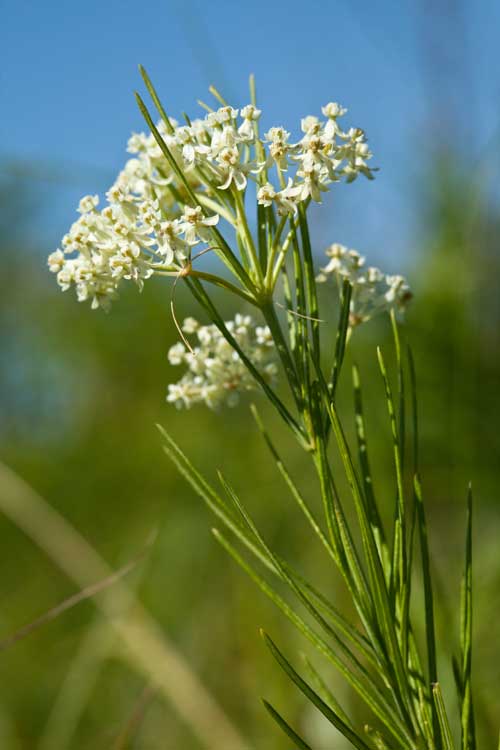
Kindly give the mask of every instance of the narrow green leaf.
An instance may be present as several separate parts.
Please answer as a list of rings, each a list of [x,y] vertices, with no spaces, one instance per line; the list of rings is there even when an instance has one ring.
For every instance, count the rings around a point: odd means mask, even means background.
[[[203,100],[197,99],[197,102],[199,106],[207,112],[210,113],[214,112],[214,108],[204,102]]]
[[[266,160],[265,150],[259,135],[259,122],[254,120],[255,142],[255,152],[258,162],[262,165]],[[250,100],[253,106],[257,109],[257,98],[256,83],[254,74],[250,74],[249,79],[249,84]],[[257,179],[259,185],[264,185],[268,180],[268,171],[265,166],[258,172]],[[262,269],[265,273],[267,266],[267,248],[262,248],[261,263],[262,261]],[[267,220],[266,215],[268,207],[264,207],[258,204],[257,208],[258,214],[262,208],[262,215],[264,223],[264,237]],[[260,227],[260,219],[259,224]]]
[[[252,414],[263,437],[274,459],[278,469],[285,481],[294,499],[306,518],[313,531],[318,538],[330,557],[336,562],[337,560],[334,549],[326,537],[313,514],[293,480],[276,449],[261,419],[256,406],[252,404],[251,407]]]
[[[214,85],[210,85],[208,90],[221,105],[221,106],[226,107],[224,106],[229,106],[227,102],[222,96],[215,86]]]
[[[372,589],[368,585],[336,487],[333,475],[326,452],[327,442],[327,431],[325,427],[325,434],[323,439],[319,440],[314,456],[326,518],[332,544],[339,559],[339,564],[338,568],[348,588],[357,611],[374,648],[383,663],[387,660],[387,654],[380,639],[380,633],[377,628],[375,616],[375,604],[371,593]],[[330,398],[330,391],[318,363],[314,361],[318,379],[315,383],[314,397],[317,402],[324,399],[327,403],[327,411]]]
[[[267,266],[267,252],[268,248],[267,243],[267,224],[265,207],[260,204],[257,204],[257,233],[259,253],[259,259],[262,273],[265,273]]]
[[[270,330],[284,370],[288,380],[289,386],[299,412],[303,412],[303,401],[302,380],[299,376],[295,361],[290,352],[288,343],[283,331],[274,307],[274,303],[272,298],[268,298],[261,302],[261,311]],[[299,351],[301,344],[298,336],[297,341],[297,348]]]
[[[373,650],[372,646],[366,638],[336,609],[328,599],[300,576],[293,569],[287,568],[291,573],[299,584],[304,587],[317,603],[318,607],[330,618],[333,625],[348,638],[353,645],[361,652],[369,664],[383,677],[383,665],[378,654]],[[390,685],[386,682],[386,686],[390,689]]]
[[[263,287],[263,272],[259,260],[252,233],[249,226],[245,206],[245,195],[234,186],[231,191],[235,206],[238,218],[237,231],[243,242],[243,247],[248,257],[250,265],[259,286]]]
[[[301,235],[303,256],[304,257],[305,285],[308,309],[311,319],[310,323],[312,334],[312,347],[313,355],[319,363],[320,357],[320,349],[319,310],[313,258],[306,209],[303,203],[299,203],[299,223]]]
[[[432,687],[433,698],[437,713],[443,746],[443,750],[454,750],[454,746],[449,722],[445,707],[440,685],[439,683],[434,683]]]
[[[307,610],[316,620],[330,637],[334,640],[337,646],[349,660],[353,666],[361,672],[367,683],[371,683],[373,687],[377,687],[366,669],[325,619],[305,592],[297,583],[287,567],[283,565],[279,557],[272,552],[261,535],[252,519],[241,502],[233,489],[226,481],[223,476],[219,473],[221,483],[253,536],[280,574],[282,578],[289,586]]]
[[[161,425],[157,426],[166,443],[164,451],[195,491],[203,500],[209,508],[266,567],[277,576],[281,578],[280,570],[275,566],[252,532],[250,537],[247,522],[242,522],[239,511],[236,518],[232,509],[208,483],[193,465],[165,429]],[[280,558],[279,564],[286,568],[287,574],[293,578],[298,586],[302,587],[317,600],[322,608],[326,610],[333,623],[364,655],[377,669],[378,667],[369,645],[353,625],[346,620],[325,597]]]
[[[437,671],[436,648],[434,613],[433,593],[427,528],[425,510],[422,495],[422,491],[419,477],[415,474],[414,481],[415,500],[417,505],[418,527],[419,531],[424,595],[426,630],[426,637],[428,661],[429,679],[429,683],[436,683],[438,675]]]
[[[410,388],[411,396],[413,431],[413,462],[414,466],[413,471],[414,474],[418,473],[419,469],[419,440],[418,417],[417,389],[416,380],[416,369],[413,354],[409,346],[408,349],[408,361],[410,376]]]
[[[462,583],[461,610],[461,677],[462,691],[461,720],[461,742],[462,750],[475,750],[476,744],[473,713],[471,680],[472,662],[472,490],[469,484],[467,500],[467,524],[465,554],[465,566]]]
[[[163,447],[164,451],[197,494],[209,508],[266,567],[275,572],[272,564],[266,555],[249,535],[247,530],[239,517],[235,516],[232,510],[204,479],[187,458],[163,427],[157,426],[166,443]]]
[[[388,704],[386,695],[382,691],[374,692],[355,676],[322,637],[315,632],[258,573],[255,569],[244,560],[231,543],[218,530],[213,529],[214,536],[237,563],[301,633],[342,675],[391,733],[403,750],[408,750],[412,745],[412,739],[400,718]]]
[[[303,264],[297,232],[292,224],[293,235],[292,236],[293,263],[295,288],[295,308],[292,308],[290,315],[295,317],[295,357],[297,364],[297,370],[299,374],[299,383],[301,396],[304,402],[310,402],[310,377],[308,347],[308,329],[307,324],[308,310],[304,282],[304,275]]]
[[[359,750],[370,750],[369,746],[365,743],[363,739],[350,728],[320,697],[300,676],[291,665],[271,639],[265,632],[261,631],[262,636],[272,655],[285,672],[301,691],[318,710],[327,718],[329,722]]]
[[[353,379],[355,422],[358,447],[358,453],[367,508],[374,535],[387,583],[389,583],[391,563],[383,526],[375,495],[369,457],[367,439],[366,426],[364,414],[362,392],[359,371],[355,364],[352,371]]]
[[[255,76],[252,72],[249,77],[249,84],[250,100],[253,106],[257,108],[257,104],[256,83]]]
[[[437,750],[441,750],[442,745],[439,731],[437,714],[430,686],[438,680],[436,653],[436,646],[432,581],[425,509],[419,475],[419,432],[416,372],[414,357],[409,346],[407,350],[410,376],[410,387],[413,429],[413,499],[416,516],[420,547],[422,573],[424,588],[424,598],[428,671],[428,678],[423,689],[425,698],[429,703],[432,716],[433,733]]]
[[[352,578],[351,566],[349,566],[347,556],[349,552],[342,543],[342,539],[336,518],[335,509],[335,495],[332,487],[328,480],[326,448],[323,441],[319,440],[314,456],[314,460],[320,485],[320,491],[323,504],[323,508],[331,545],[335,553],[335,557],[339,562],[339,569],[349,587],[355,591],[357,586],[360,591],[362,586],[358,581],[354,582]],[[358,595],[356,595],[354,600],[358,600]]]
[[[462,669],[459,660],[454,653],[452,656],[452,667],[453,675],[458,696],[460,704],[462,703],[463,697]]]
[[[349,718],[338,702],[337,700],[319,673],[305,654],[302,654],[303,660],[312,682],[317,692],[324,701],[340,718],[343,722],[353,730],[354,729]]]
[[[397,418],[392,391],[384,359],[380,348],[378,346],[377,353],[379,365],[383,380],[393,442],[393,451],[396,476],[397,497],[394,521],[393,551],[392,586],[394,593],[395,601],[401,605],[402,591],[405,581],[407,569],[406,564],[406,512],[402,470],[401,447],[397,423]],[[396,538],[396,533],[399,533],[399,538]]]
[[[213,322],[228,342],[238,354],[249,371],[262,388],[269,400],[270,400],[302,445],[307,445],[307,440],[304,436],[300,427],[286,407],[273,390],[268,384],[253,363],[249,359],[236,340],[229,331],[223,319],[215,307],[212,301],[201,284],[195,279],[188,278],[184,279],[193,295],[199,303],[206,311]]]
[[[267,549],[263,549],[259,541],[259,536],[254,534],[251,527],[252,537],[248,533],[248,524],[242,525],[240,520],[234,517],[229,507],[197,471],[163,427],[156,425],[167,443],[164,447],[165,452],[196,492],[204,501],[210,509],[263,564],[273,573],[286,580],[293,577],[296,584],[311,593],[327,610],[333,621],[346,636],[350,638],[351,642],[358,647],[369,661],[377,667],[372,655],[362,637],[348,621],[318,592],[292,569],[286,566],[286,576],[280,573],[286,564],[276,558],[278,568],[268,556]],[[346,649],[340,639],[336,638],[337,643],[349,655],[350,651]],[[225,488],[230,492],[231,500],[235,497],[234,493],[223,480]],[[271,596],[284,612],[284,607],[288,610],[288,605],[283,605]],[[269,589],[264,590],[269,595]]]
[[[338,568],[347,586],[364,628],[370,638],[374,648],[383,659],[383,655],[379,648],[381,644],[378,630],[375,624],[375,602],[363,568],[340,500],[326,452],[325,442],[320,440],[315,458],[315,462],[320,483],[320,489],[326,512],[331,513],[330,529],[332,529],[332,538],[339,560]]]
[[[341,297],[339,323],[337,329],[336,335],[334,359],[330,383],[330,391],[332,399],[335,397],[337,387],[344,358],[349,327],[350,304],[352,292],[352,287],[348,280],[344,280]]]
[[[150,95],[170,134],[174,134],[175,130],[164,108],[163,107],[155,89],[148,74],[143,66],[139,64],[139,70]]]
[[[419,685],[417,691],[418,696],[417,705],[417,713],[420,723],[421,732],[424,737],[427,744],[427,750],[435,750],[439,741],[440,748],[442,745],[438,720],[431,689],[430,703],[423,685]],[[430,713],[431,707],[436,715],[436,728],[434,728],[434,720]]]
[[[399,422],[398,427],[400,454],[401,465],[404,466],[405,460],[405,437],[406,433],[405,404],[405,387],[404,374],[402,362],[400,338],[398,325],[394,308],[390,312],[391,324],[395,348],[397,369],[398,399],[399,407]]]
[[[182,170],[179,166],[156,126],[145,104],[140,95],[136,92],[135,96],[140,110],[150,129],[157,143],[170,166],[184,187],[191,201],[193,206],[200,205]]]
[[[377,750],[390,750],[390,747],[380,733],[380,732],[368,725],[365,725],[364,730],[367,735]]]
[[[235,228],[237,223],[236,215],[229,209],[223,206],[222,204],[210,197],[205,193],[200,192],[196,194],[200,203],[211,212],[216,212]],[[176,198],[178,203],[182,203],[182,199],[180,197]]]
[[[410,608],[412,585],[413,557],[416,520],[416,505],[414,504],[412,510],[412,514],[406,561],[407,569],[405,575],[405,579],[402,591],[401,616],[401,650],[404,663],[409,664],[409,643],[411,635]]]
[[[294,312],[290,280],[286,266],[283,266],[281,274],[282,276],[284,297],[287,314],[287,320],[288,336],[290,343],[290,348],[297,370],[301,367],[300,360],[298,356],[297,323],[297,318]],[[303,406],[301,402],[299,411],[302,412]]]
[[[300,750],[312,750],[310,746],[303,740],[297,734],[281,716],[265,699],[262,699],[263,705],[274,720],[278,725]]]
[[[412,708],[405,668],[402,662],[383,569],[380,560],[373,532],[371,527],[350,451],[333,402],[327,401],[327,408],[346,475],[351,489],[360,528],[361,536],[367,564],[367,568],[375,603],[375,610],[381,630],[384,636],[389,660],[388,665],[392,665],[394,671],[395,685],[401,709],[409,725],[412,725]]]

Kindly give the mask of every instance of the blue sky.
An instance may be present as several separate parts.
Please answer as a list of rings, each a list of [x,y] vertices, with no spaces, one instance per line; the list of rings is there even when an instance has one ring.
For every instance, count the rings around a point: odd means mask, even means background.
[[[145,64],[172,116],[198,113],[196,98],[208,98],[207,86],[214,82],[236,106],[247,102],[247,74],[255,72],[265,125],[282,124],[294,131],[302,115],[318,113],[322,104],[335,99],[349,108],[348,123],[366,129],[380,171],[374,183],[360,182],[348,187],[335,187],[318,219],[317,242],[342,241],[367,253],[372,261],[386,255],[394,270],[402,257],[408,259],[418,239],[419,208],[415,194],[422,191],[425,168],[438,142],[453,144],[471,162],[482,152],[500,124],[500,66],[497,58],[500,3],[493,1],[414,0],[302,2],[285,0],[241,2],[187,0],[138,2],[110,0],[106,2],[2,2],[0,87],[2,92],[0,158],[22,160],[33,172],[31,179],[44,190],[44,212],[29,227],[54,244],[72,220],[79,194],[104,191],[125,159],[125,145],[130,131],[144,129],[132,92],[142,86],[136,65]]]

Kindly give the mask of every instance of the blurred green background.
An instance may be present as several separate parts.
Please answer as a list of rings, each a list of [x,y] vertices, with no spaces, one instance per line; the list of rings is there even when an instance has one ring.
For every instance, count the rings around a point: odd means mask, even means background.
[[[169,312],[169,285],[152,281],[140,297],[134,289],[122,296],[109,315],[94,312],[58,291],[44,264],[55,230],[56,194],[92,191],[93,174],[88,172],[81,190],[79,178],[10,153],[3,156],[0,183],[0,337],[0,438],[2,459],[76,527],[114,568],[140,554],[151,531],[158,530],[155,543],[128,579],[138,589],[141,600],[253,747],[271,750],[290,747],[267,718],[257,697],[265,695],[322,748],[345,748],[340,738],[317,719],[271,662],[257,634],[262,625],[292,654],[304,648],[303,642],[218,547],[209,530],[215,521],[163,454],[155,422],[164,425],[203,472],[214,478],[220,467],[252,510],[266,535],[341,604],[343,594],[304,527],[256,431],[246,400],[236,409],[213,413],[201,407],[182,413],[165,403],[166,384],[179,373],[168,365],[166,353],[177,337]],[[438,135],[432,117],[424,118],[418,138],[418,166],[405,189],[413,218],[411,234],[400,232],[406,246],[400,259],[383,252],[369,261],[390,260],[390,270],[406,272],[415,295],[403,330],[416,355],[420,399],[422,472],[431,525],[431,542],[440,584],[437,594],[444,683],[452,702],[451,676],[447,665],[458,638],[458,606],[467,483],[472,480],[476,499],[475,554],[475,684],[481,747],[493,747],[498,735],[500,664],[498,617],[500,611],[499,486],[500,341],[498,157],[499,140],[494,132],[474,154],[446,136],[446,123],[452,122],[458,132],[467,124],[467,105],[448,108],[441,97]],[[88,640],[100,625],[93,603],[85,601],[0,654],[0,749],[36,750],[51,737],[49,750],[112,748],[136,709],[146,683],[119,654],[113,641],[100,651]],[[7,637],[75,592],[75,586],[15,525],[0,516],[1,593],[0,638]],[[388,322],[375,320],[355,335],[349,357],[360,364],[366,391],[375,480],[388,509],[392,501],[391,453],[381,380],[376,366],[375,345],[392,351]],[[161,697],[151,695],[128,747],[149,750],[202,747],[189,727]],[[261,409],[309,498],[318,496],[310,468],[260,398]],[[430,110],[448,83],[457,87],[457,69],[443,70],[444,52],[433,55],[430,43],[423,67]],[[78,719],[64,740],[65,717],[56,711],[69,674],[87,695],[76,708]],[[346,423],[352,419],[348,365],[339,394]],[[327,675],[345,708],[360,710],[335,675]],[[179,284],[177,315],[193,314],[193,304]],[[401,216],[387,214],[372,225],[401,224]],[[454,9],[443,2],[441,23]],[[353,83],[357,97],[362,97],[362,80]],[[236,310],[219,300],[228,317]],[[408,136],[402,147],[417,148]],[[85,668],[96,656],[96,670]]]

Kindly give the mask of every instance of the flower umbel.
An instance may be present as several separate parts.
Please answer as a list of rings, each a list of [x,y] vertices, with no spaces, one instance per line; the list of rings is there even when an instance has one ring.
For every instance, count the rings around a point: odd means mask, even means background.
[[[187,407],[203,402],[212,409],[223,405],[234,406],[239,402],[240,394],[256,389],[256,382],[236,351],[229,344],[215,325],[202,326],[194,318],[187,318],[183,324],[182,329],[185,334],[196,336],[197,342],[190,352],[184,344],[180,342],[171,347],[168,354],[170,365],[186,365],[188,369],[179,382],[168,386],[167,401],[175,404],[178,408]],[[251,317],[237,314],[234,320],[225,323],[227,329],[235,339],[248,358],[252,361],[266,381],[271,384],[275,383],[277,375],[276,349],[268,326],[257,326]]]
[[[350,182],[360,174],[372,178],[372,172],[366,163],[371,157],[363,131],[357,127],[343,132],[338,122],[348,110],[333,102],[323,107],[324,121],[313,115],[301,119],[302,139],[293,143],[289,132],[280,126],[272,126],[261,139],[257,133],[262,111],[252,102],[239,110],[227,105],[182,125],[171,119],[161,119],[150,135],[132,134],[127,149],[132,156],[106,194],[107,205],[99,210],[99,196],[88,195],[81,199],[78,209],[80,216],[63,239],[62,248],[49,257],[49,270],[55,273],[62,291],[75,287],[78,300],[90,300],[93,307],[108,308],[122,281],[133,281],[141,291],[144,281],[156,273],[177,273],[186,269],[192,246],[202,244],[211,247],[252,296],[264,284],[274,284],[279,268],[258,268],[255,240],[251,235],[245,205],[245,197],[249,181],[258,182],[257,203],[266,209],[266,233],[273,233],[273,212],[292,221],[296,217],[300,203],[319,202],[332,183],[343,180]],[[221,247],[221,236],[215,227],[221,219],[230,224],[237,237],[238,253],[228,245]],[[279,237],[268,241],[277,252],[280,248]],[[276,259],[274,252],[269,255],[269,265]],[[285,251],[278,256],[283,263]]]
[[[352,287],[352,291],[350,307],[350,325],[353,327],[372,318],[376,315],[393,309],[397,312],[403,312],[413,296],[405,278],[400,275],[386,275],[379,269],[375,267],[365,266],[365,258],[356,251],[334,242],[325,252],[330,260],[317,277],[317,282],[325,282],[331,278],[335,278],[340,289],[344,280],[348,280]]]

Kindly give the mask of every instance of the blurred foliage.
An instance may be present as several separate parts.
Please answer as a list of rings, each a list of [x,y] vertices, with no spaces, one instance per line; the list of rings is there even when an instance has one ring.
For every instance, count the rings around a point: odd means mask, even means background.
[[[0,437],[2,458],[80,530],[112,565],[118,566],[136,556],[153,528],[160,533],[139,575],[141,599],[255,748],[270,749],[289,747],[265,716],[257,696],[264,694],[286,710],[297,726],[314,726],[320,738],[325,725],[304,711],[302,702],[272,665],[257,635],[258,626],[277,633],[288,652],[305,646],[224,554],[210,536],[212,519],[162,453],[155,423],[164,423],[203,472],[214,476],[220,466],[253,511],[268,537],[284,549],[338,601],[344,596],[292,507],[256,430],[246,404],[217,414],[200,407],[183,413],[164,403],[165,385],[179,374],[168,365],[166,352],[177,336],[169,312],[169,285],[151,281],[140,298],[133,288],[115,305],[111,315],[96,313],[59,292],[45,269],[43,237],[33,247],[19,227],[29,203],[35,211],[37,196],[20,189],[19,183],[5,180],[1,185],[0,253],[3,271],[0,277]],[[500,604],[498,467],[500,463],[500,377],[499,214],[479,185],[472,185],[444,157],[427,177],[421,200],[422,233],[412,249],[410,279],[416,296],[404,330],[416,354],[420,399],[422,472],[431,521],[431,541],[440,579],[441,641],[446,654],[459,637],[457,619],[467,481],[472,480],[477,500],[476,546],[475,689],[481,727],[480,744],[492,747],[498,730],[500,665],[496,619]],[[36,749],[56,698],[84,640],[98,627],[94,607],[87,601],[1,654],[4,689],[0,701],[0,746],[14,750]],[[2,611],[0,633],[7,636],[75,591],[71,583],[11,524],[0,518]],[[130,717],[145,684],[110,650],[106,650],[73,738],[71,748],[109,748]],[[361,366],[368,407],[368,426],[375,437],[374,474],[390,514],[394,495],[387,418],[375,356],[376,342],[391,350],[388,322],[376,321],[356,333],[351,354]],[[150,699],[133,748],[199,748],[191,733],[164,702]],[[309,468],[286,436],[261,398],[260,407],[309,498],[317,494]],[[342,411],[350,418],[349,366],[344,369],[341,398]],[[193,304],[179,286],[177,317],[193,313]],[[332,678],[341,703],[353,698]],[[325,734],[317,748],[332,746],[332,734]]]

